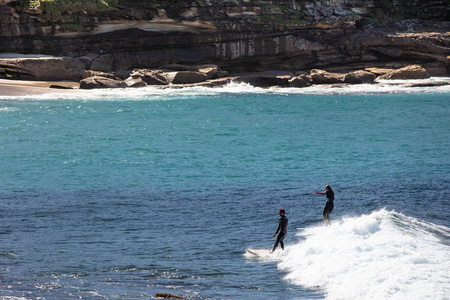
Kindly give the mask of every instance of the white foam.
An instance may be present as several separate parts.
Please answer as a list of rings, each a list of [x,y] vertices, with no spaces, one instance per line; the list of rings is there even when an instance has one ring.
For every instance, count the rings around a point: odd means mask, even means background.
[[[48,93],[38,95],[16,96],[0,96],[0,100],[42,100],[51,99],[112,100],[121,100],[125,99],[134,100],[170,100],[182,96],[192,96],[234,94],[271,94],[316,95],[375,94],[414,93],[450,93],[450,85],[446,85],[426,87],[412,87],[411,84],[424,83],[436,81],[443,81],[450,82],[450,77],[437,77],[424,80],[383,81],[377,84],[366,84],[335,86],[333,85],[319,85],[303,88],[272,88],[266,89],[250,86],[252,85],[241,83],[231,83],[223,87],[209,88],[205,87],[165,88],[149,86],[141,88],[109,89],[102,89],[62,91],[55,89]]]
[[[0,112],[10,112],[18,110],[16,109],[18,108],[10,107],[0,107]]]
[[[340,220],[327,227],[321,225],[298,233],[305,239],[290,247],[277,266],[288,274],[284,278],[294,284],[310,288],[322,288],[328,299],[449,299],[450,291],[450,236],[449,228],[428,223],[393,212],[389,212],[383,209],[368,215]]]

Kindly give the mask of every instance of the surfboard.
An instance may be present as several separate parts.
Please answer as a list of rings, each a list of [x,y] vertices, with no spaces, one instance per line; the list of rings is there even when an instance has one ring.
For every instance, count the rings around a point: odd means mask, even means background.
[[[270,250],[258,249],[246,249],[246,253],[247,252],[253,255],[257,256],[266,255],[270,254]]]

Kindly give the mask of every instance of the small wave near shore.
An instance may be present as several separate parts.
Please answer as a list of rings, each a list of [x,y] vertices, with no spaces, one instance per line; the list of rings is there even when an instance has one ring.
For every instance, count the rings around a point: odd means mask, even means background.
[[[331,85],[318,85],[302,88],[265,88],[255,87],[249,84],[243,83],[231,83],[225,86],[213,88],[207,87],[170,87],[162,88],[149,86],[137,89],[133,88],[81,90],[80,89],[62,90],[40,87],[37,82],[30,86],[29,82],[15,82],[7,81],[8,85],[5,85],[5,79],[0,84],[1,85],[0,100],[58,100],[73,99],[90,100],[94,99],[105,100],[109,99],[150,100],[169,100],[173,97],[186,96],[236,94],[246,93],[255,94],[319,95],[385,94],[414,93],[450,93],[450,77],[432,77],[432,78],[421,80],[383,80],[375,84]],[[435,82],[445,82],[445,85],[434,85]],[[46,85],[41,82],[40,85]]]
[[[396,212],[383,209],[370,214],[336,220],[330,227],[320,226],[307,229],[297,234],[301,240],[298,244],[287,247],[286,254],[281,257],[277,267],[286,273],[285,280],[304,287],[322,290],[328,299],[447,299],[450,291],[450,228],[422,221]]]

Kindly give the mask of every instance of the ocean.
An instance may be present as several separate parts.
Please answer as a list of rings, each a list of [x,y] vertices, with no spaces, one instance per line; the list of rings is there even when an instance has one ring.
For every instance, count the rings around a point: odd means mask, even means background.
[[[245,85],[231,85],[225,88],[141,89],[83,91],[27,97],[0,97],[0,299],[152,299],[159,292],[192,299],[450,299],[450,91],[448,87],[416,88],[360,85],[344,88],[260,89]],[[271,255],[256,256],[246,253],[246,249],[272,249],[281,207],[285,209],[290,223],[284,251],[279,248]],[[330,226],[325,226],[321,216],[326,199],[313,191],[323,191],[326,184],[332,185],[336,198]]]

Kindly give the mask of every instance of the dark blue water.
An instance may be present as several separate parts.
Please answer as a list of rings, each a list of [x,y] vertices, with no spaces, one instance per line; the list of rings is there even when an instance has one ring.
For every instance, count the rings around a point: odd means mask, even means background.
[[[348,237],[341,229],[352,225],[351,233],[360,232],[357,224],[370,224],[364,234],[371,236],[384,230],[382,224],[391,220],[398,230],[424,222],[411,237],[423,230],[437,239],[416,246],[434,254],[443,266],[450,265],[449,258],[440,253],[449,253],[450,121],[449,94],[308,95],[259,93],[241,94],[220,92],[186,93],[176,93],[128,98],[124,94],[113,98],[0,101],[0,295],[30,299],[147,299],[158,293],[171,293],[191,299],[323,299],[354,298],[353,294],[334,293],[328,282],[308,283],[296,273],[309,276],[299,262],[285,261],[281,253],[273,259],[256,259],[244,254],[246,248],[271,248],[278,219],[278,208],[285,208],[290,221],[286,244],[291,246],[290,253],[296,253],[293,247],[313,239],[298,234],[297,228],[325,228],[320,217],[326,199],[311,194],[330,184],[336,192],[335,209],[332,214],[334,233],[344,240]],[[434,279],[437,297],[448,292],[449,277],[438,273]],[[393,251],[401,265],[409,240],[395,248],[384,242],[387,251]],[[410,288],[389,296],[415,298],[417,282],[403,283]],[[376,291],[393,290],[393,286],[381,284],[361,292],[367,297]],[[337,281],[354,275],[340,269],[335,275]],[[354,255],[364,253],[376,260],[383,256],[358,250]],[[372,216],[379,224],[374,227],[364,216]],[[383,276],[369,268],[363,271],[376,276]],[[329,247],[326,237],[322,244],[314,247]],[[436,267],[431,260],[426,265],[431,269]],[[355,221],[346,226],[348,218]]]

